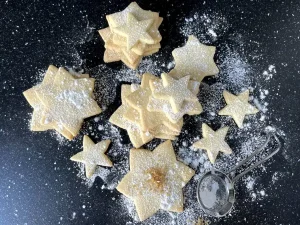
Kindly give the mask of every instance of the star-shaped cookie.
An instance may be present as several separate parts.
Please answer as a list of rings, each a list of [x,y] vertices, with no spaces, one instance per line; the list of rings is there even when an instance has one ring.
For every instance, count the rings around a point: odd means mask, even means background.
[[[152,19],[143,20],[139,21],[134,17],[132,13],[128,13],[127,18],[127,24],[119,27],[113,28],[114,33],[118,34],[124,37],[126,37],[127,43],[127,50],[129,50],[140,41],[141,42],[147,44],[154,44],[155,42],[148,32],[149,28],[153,24],[154,20]]]
[[[197,148],[204,149],[207,151],[208,157],[211,163],[215,163],[215,161],[219,152],[222,152],[226,154],[231,154],[232,152],[231,148],[229,146],[225,141],[225,137],[229,128],[227,127],[220,128],[219,130],[215,131],[212,130],[207,124],[203,123],[202,126],[202,132],[203,138],[193,144],[193,147]]]
[[[84,119],[94,115],[100,114],[101,110],[92,96],[94,85],[95,80],[91,78],[76,79],[68,72],[63,68],[59,68],[58,73],[55,78],[52,86],[38,86],[36,89],[36,93],[38,97],[43,104],[45,108],[43,116],[42,123],[45,124],[53,122],[58,122],[61,124],[74,136],[78,134]]]
[[[249,90],[247,90],[243,92],[236,96],[232,94],[227,91],[224,91],[223,94],[225,100],[227,104],[224,108],[220,110],[218,114],[221,115],[228,115],[232,117],[236,123],[239,128],[241,128],[243,124],[243,121],[246,115],[252,114],[256,114],[259,110],[257,109],[253,106],[248,103],[249,99]]]
[[[139,217],[141,221],[145,220],[154,214],[160,209],[176,212],[183,212],[183,196],[182,189],[193,176],[195,172],[183,163],[176,160],[176,156],[171,141],[166,141],[151,151],[143,149],[130,149],[130,170],[121,181],[117,187],[118,192],[119,191],[129,198],[133,200]]]
[[[176,113],[174,113],[171,105],[168,100],[155,98],[152,96],[150,96],[148,106],[147,104],[147,109],[151,112],[161,112],[165,113],[165,114],[172,123],[177,123],[185,114],[192,115],[200,114],[203,110],[201,105],[199,101],[187,101],[189,102],[184,101],[184,103],[183,103],[180,111]],[[190,80],[189,83],[188,87],[191,92],[196,96],[198,95],[200,83],[196,81]]]
[[[149,98],[152,94],[150,87],[149,80],[159,79],[153,75],[148,73],[143,74],[143,75],[140,89],[127,96],[126,100],[130,106],[138,111],[140,116],[140,120],[141,124],[140,125],[143,131],[147,131],[152,130],[158,126],[162,124],[169,128],[180,132],[183,124],[183,120],[181,119],[176,123],[172,123],[164,113],[156,112],[151,112],[147,110],[147,106],[149,101]],[[134,121],[136,117],[131,113],[127,114],[127,119]]]
[[[105,154],[111,142],[110,140],[105,140],[100,142],[96,144],[87,136],[85,135],[83,139],[83,151],[80,152],[76,154],[70,158],[72,161],[80,162],[85,164],[86,176],[88,178],[90,178],[94,173],[98,165],[99,166],[113,167],[113,164],[109,158]]]
[[[169,74],[173,77],[177,79],[188,75],[194,80],[201,82],[204,77],[213,75],[218,74],[219,70],[215,63],[213,58],[215,53],[216,48],[213,46],[207,46],[200,43],[198,39],[194,36],[189,36],[188,40],[185,46],[178,48],[174,49],[172,52],[175,62],[175,67]]]
[[[53,83],[56,77],[59,73],[58,72],[58,68],[52,65],[50,65],[44,76],[43,81],[39,84],[23,92],[24,96],[29,103],[34,109],[30,125],[30,129],[33,131],[43,131],[51,129],[54,129],[65,137],[70,140],[74,138],[74,137],[64,126],[60,121],[46,121],[46,123],[42,122],[44,118],[45,110],[47,110],[35,91],[41,88],[47,89],[51,89],[54,84]],[[90,79],[88,74],[80,74],[73,78],[77,79],[84,78]]]
[[[186,76],[179,79],[178,80],[173,78],[164,72],[161,76],[162,77],[162,81],[150,81],[150,86],[152,93],[153,97],[160,99],[168,100],[172,107],[174,113],[179,113],[182,108],[183,103],[186,102],[197,102],[198,100],[197,96],[190,90],[188,86],[190,80],[190,76]]]

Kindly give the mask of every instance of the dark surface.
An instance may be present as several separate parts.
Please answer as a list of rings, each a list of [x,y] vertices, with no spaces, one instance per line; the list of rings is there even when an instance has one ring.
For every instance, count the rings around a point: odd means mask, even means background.
[[[50,63],[59,66],[72,66],[88,70],[93,67],[103,63],[102,57],[104,49],[103,44],[95,30],[108,26],[104,15],[124,9],[130,1],[111,1],[111,3],[100,1],[33,1],[2,0],[0,4],[0,85],[0,164],[0,225],[23,224],[45,225],[62,224],[124,224],[132,219],[125,215],[115,219],[114,203],[110,198],[120,196],[116,191],[101,190],[102,180],[98,178],[92,188],[88,189],[76,176],[77,172],[69,158],[73,154],[80,148],[80,140],[61,147],[49,132],[33,133],[29,131],[28,122],[32,110],[21,93],[37,82],[36,76],[40,70],[45,70]],[[289,140],[285,153],[288,159],[283,159],[283,154],[278,156],[275,163],[269,165],[268,172],[261,176],[262,181],[269,182],[274,171],[282,171],[290,174],[276,183],[275,194],[270,193],[263,201],[243,203],[244,192],[240,191],[237,196],[239,200],[236,207],[244,208],[236,214],[223,220],[218,220],[215,224],[300,224],[300,169],[297,163],[299,156],[299,131],[300,117],[299,108],[300,67],[298,63],[300,58],[300,1],[206,1],[206,5],[201,1],[154,1],[138,1],[142,8],[160,12],[161,16],[165,19],[160,29],[163,37],[162,52],[171,50],[183,44],[186,38],[179,31],[178,24],[183,23],[185,17],[191,17],[195,12],[204,13],[220,13],[227,18],[230,28],[213,43],[219,49],[229,41],[231,34],[238,33],[242,34],[245,54],[256,52],[262,55],[259,60],[249,59],[251,65],[260,72],[271,64],[276,64],[277,74],[268,84],[272,96],[270,114],[274,124],[283,129]],[[120,69],[119,63],[110,66],[116,69]],[[94,29],[88,30],[87,23]],[[77,215],[72,218],[73,211]],[[276,119],[282,117],[282,122]]]

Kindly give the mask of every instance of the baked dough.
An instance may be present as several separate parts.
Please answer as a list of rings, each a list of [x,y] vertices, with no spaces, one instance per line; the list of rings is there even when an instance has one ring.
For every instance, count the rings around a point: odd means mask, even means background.
[[[229,128],[227,127],[223,127],[216,131],[213,131],[207,124],[203,123],[202,126],[202,132],[203,138],[193,144],[193,147],[202,149],[206,149],[208,157],[211,163],[215,163],[215,161],[219,152],[222,152],[226,154],[231,154],[232,152],[231,148],[229,146],[225,141],[225,137]]]
[[[183,212],[183,196],[182,189],[193,176],[195,172],[183,163],[176,160],[176,156],[171,141],[166,141],[151,151],[143,149],[130,149],[130,170],[121,181],[117,187],[117,190],[122,193],[127,197],[133,200],[139,217],[141,221],[145,220],[154,214],[160,209],[176,212]]]
[[[243,92],[236,96],[232,94],[227,91],[224,91],[223,94],[225,100],[227,104],[224,108],[220,110],[218,114],[221,115],[228,115],[232,117],[236,123],[239,128],[241,128],[243,124],[243,121],[246,115],[252,114],[256,114],[259,110],[257,109],[253,106],[248,103],[249,99],[249,90],[247,90]]]
[[[84,164],[85,165],[86,177],[89,178],[93,175],[98,165],[99,166],[113,167],[113,164],[111,161],[105,154],[111,142],[110,140],[105,140],[100,142],[96,144],[87,136],[85,135],[83,139],[83,151],[80,152],[69,158],[73,161],[79,162]]]

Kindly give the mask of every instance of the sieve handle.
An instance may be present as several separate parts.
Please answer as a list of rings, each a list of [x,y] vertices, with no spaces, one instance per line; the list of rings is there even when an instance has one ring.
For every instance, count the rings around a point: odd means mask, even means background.
[[[232,181],[233,183],[241,177],[258,166],[263,163],[267,160],[273,156],[281,149],[282,145],[275,133],[272,134],[268,133],[267,138],[267,139],[264,144],[250,155],[249,157],[242,161],[236,166],[227,172],[228,176],[229,175],[234,171],[235,171],[240,167],[249,161],[256,156],[256,155],[264,150],[268,144],[270,140],[271,136],[273,136],[278,145],[278,147],[271,153],[267,156],[261,160],[255,163],[253,166],[249,167],[244,171],[232,178]]]

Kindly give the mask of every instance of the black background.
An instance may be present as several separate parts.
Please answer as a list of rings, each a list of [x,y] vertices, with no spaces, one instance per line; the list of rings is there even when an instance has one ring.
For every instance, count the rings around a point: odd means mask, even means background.
[[[122,10],[131,2],[127,1],[107,1],[85,0],[71,1],[1,0],[0,9],[0,97],[0,223],[5,225],[18,224],[50,225],[55,224],[124,224],[132,219],[125,215],[116,219],[112,197],[118,198],[119,194],[115,191],[101,190],[102,180],[98,178],[92,188],[88,189],[76,176],[77,172],[68,157],[78,151],[79,142],[73,142],[62,147],[49,132],[33,133],[27,128],[31,110],[21,93],[37,82],[36,77],[40,70],[45,70],[50,63],[59,66],[71,66],[87,70],[104,63],[102,59],[104,49],[102,41],[95,30],[108,26],[104,15]],[[160,12],[164,20],[160,30],[163,37],[161,51],[169,56],[171,50],[183,44],[186,39],[179,31],[178,24],[184,23],[184,18],[193,16],[195,12],[220,13],[227,18],[230,28],[224,35],[212,42],[218,49],[229,41],[231,33],[242,33],[245,53],[257,52],[262,55],[259,60],[249,59],[251,65],[260,71],[272,64],[276,64],[277,74],[270,83],[271,94],[275,92],[271,100],[273,124],[283,129],[287,137],[286,148],[261,178],[262,180],[269,179],[274,171],[280,171],[290,174],[276,183],[276,195],[271,194],[262,201],[243,204],[243,191],[239,192],[237,206],[243,208],[239,213],[220,220],[213,221],[213,224],[300,224],[300,203],[299,154],[300,115],[299,108],[300,67],[298,63],[300,56],[300,1],[273,1],[269,0],[257,1],[225,1],[208,0],[204,5],[202,1],[164,1],[154,0],[152,1],[137,1],[142,8]],[[117,70],[121,68],[119,63],[108,65]],[[76,212],[76,216],[72,220],[72,212]],[[93,30],[87,30],[87,23]],[[84,210],[81,205],[88,205]],[[282,117],[282,121],[275,120]]]

